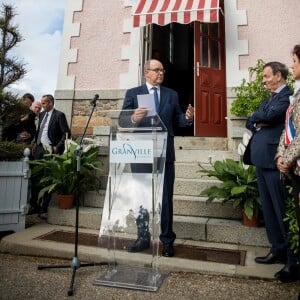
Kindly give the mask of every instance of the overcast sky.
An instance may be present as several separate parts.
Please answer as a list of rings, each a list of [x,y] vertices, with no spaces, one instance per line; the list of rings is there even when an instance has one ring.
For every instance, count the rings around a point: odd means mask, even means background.
[[[21,59],[26,65],[28,72],[23,79],[12,85],[10,87],[21,96],[28,91],[33,94],[38,101],[43,94],[54,94],[56,88],[60,50],[64,13],[64,9],[66,0],[0,0],[0,1],[15,7],[17,15],[14,19],[14,23],[18,26],[19,31],[24,39],[13,51],[13,55]]]

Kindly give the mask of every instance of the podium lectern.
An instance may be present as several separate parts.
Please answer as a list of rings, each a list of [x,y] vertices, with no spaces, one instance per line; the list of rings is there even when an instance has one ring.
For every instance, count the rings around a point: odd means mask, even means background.
[[[132,123],[131,118],[133,111],[114,111],[115,118],[111,126],[109,146],[109,173],[98,243],[98,247],[107,251],[105,259],[116,263],[109,263],[106,271],[94,280],[94,284],[151,291],[156,291],[161,284],[165,275],[159,272],[158,263],[161,205],[162,200],[167,139],[167,129],[157,114],[145,117],[141,123]],[[129,252],[130,248],[138,238],[150,241],[150,247],[140,252]]]

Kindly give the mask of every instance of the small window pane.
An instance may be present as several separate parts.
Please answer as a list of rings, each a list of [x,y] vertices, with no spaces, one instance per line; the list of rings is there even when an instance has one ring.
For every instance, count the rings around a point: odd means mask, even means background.
[[[201,23],[200,26],[200,32],[204,35],[208,35],[208,31],[209,25],[208,23]]]
[[[211,33],[212,38],[218,38],[219,36],[219,25],[218,23],[215,23],[211,24],[210,31],[210,35]]]
[[[209,65],[209,54],[208,39],[203,37],[202,36],[200,41],[201,45],[201,66],[208,67]]]
[[[219,46],[219,42],[217,41],[212,41],[212,54],[211,52],[212,58],[212,63],[211,67],[215,69],[220,69],[220,62],[219,55],[220,57],[219,53],[220,55]]]

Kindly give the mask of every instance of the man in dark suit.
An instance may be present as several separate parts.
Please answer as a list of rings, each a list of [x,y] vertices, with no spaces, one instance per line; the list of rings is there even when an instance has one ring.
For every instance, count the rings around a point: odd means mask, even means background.
[[[22,97],[22,103],[24,107],[28,107],[28,111],[20,116],[20,119],[15,123],[5,128],[3,138],[5,140],[13,141],[17,143],[25,143],[29,144],[33,141],[36,134],[35,117],[36,117],[35,113],[31,109],[31,107],[34,102],[34,96],[29,93],[25,93]]]
[[[174,163],[175,159],[174,138],[174,125],[183,127],[191,125],[193,120],[194,110],[190,104],[184,114],[181,110],[179,105],[178,96],[174,90],[161,86],[164,78],[164,68],[160,61],[153,59],[145,62],[144,69],[144,74],[147,84],[127,90],[123,105],[123,110],[134,110],[134,112],[130,117],[132,125],[137,126],[142,125],[147,119],[147,109],[144,107],[138,107],[138,103],[137,96],[150,93],[157,94],[158,102],[157,113],[166,127],[168,132],[166,155],[165,171],[163,191],[161,218],[161,230],[160,239],[163,245],[162,255],[168,257],[174,256],[174,251],[173,244],[177,235],[173,231],[173,190],[175,175],[175,170]],[[128,250],[132,252],[139,252],[149,247],[149,241],[141,240],[138,238],[133,246]]]
[[[33,159],[39,159],[43,158],[47,146],[51,147],[52,154],[63,154],[65,147],[65,141],[67,137],[70,138],[71,134],[66,118],[64,113],[54,108],[54,97],[51,95],[44,95],[41,99],[41,104],[43,111],[39,115],[39,121],[38,128],[34,143],[33,150]],[[41,207],[38,207],[37,199],[38,193],[36,185],[37,182],[33,182],[33,189],[31,199],[31,209],[30,213],[38,212],[40,216],[45,218],[47,212],[48,206],[50,199],[50,195],[49,195],[43,199]],[[34,181],[39,180],[36,178],[34,178]]]
[[[263,70],[263,83],[272,94],[269,98],[264,101],[260,106],[248,119],[246,125],[247,129],[251,130],[253,135],[249,145],[251,161],[256,167],[257,178],[259,191],[262,204],[262,208],[268,239],[271,245],[271,249],[267,255],[263,257],[256,257],[255,262],[263,264],[284,263],[286,259],[288,242],[287,237],[287,225],[283,220],[285,216],[285,201],[287,194],[286,190],[274,160],[282,131],[284,127],[285,119],[285,114],[289,104],[289,96],[293,93],[286,85],[288,70],[286,66],[278,62],[271,62],[264,65]]]

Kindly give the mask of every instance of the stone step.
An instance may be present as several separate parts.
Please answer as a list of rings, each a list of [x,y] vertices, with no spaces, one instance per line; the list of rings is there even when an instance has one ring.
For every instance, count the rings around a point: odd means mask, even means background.
[[[192,163],[186,162],[176,162],[175,165],[175,170],[176,178],[186,178],[193,179],[198,178],[198,179],[202,178],[204,174],[199,172],[197,172],[201,169],[197,162]],[[210,166],[207,164],[206,163],[205,168],[207,168]]]
[[[176,151],[184,149],[188,150],[195,149],[206,149],[223,150],[227,150],[228,148],[227,143],[227,139],[223,138],[213,137],[192,137],[184,136],[186,137],[176,136],[174,139],[174,146]]]
[[[206,217],[215,218],[232,219],[241,220],[242,216],[242,212],[240,208],[233,208],[232,203],[230,202],[222,203],[222,200],[215,200],[209,203],[207,202],[207,198],[203,197],[188,196],[180,195],[173,195],[173,205],[174,215],[183,216]]]
[[[233,153],[225,150],[204,149],[179,149],[177,150],[176,151],[176,161],[179,162],[194,162],[205,163],[209,163],[210,159],[213,161],[218,160],[222,160],[228,158],[233,158]]]
[[[268,246],[266,235],[265,228],[251,228],[242,225],[241,221],[237,220],[226,220],[222,219],[201,217],[183,216],[174,215],[174,230],[177,234],[177,238],[181,239],[222,243],[240,244],[244,245],[261,246]],[[63,210],[59,208],[51,202],[48,211],[48,223],[63,226],[75,226],[76,209],[75,208]],[[79,207],[79,227],[97,230],[100,228],[102,209],[100,208]]]
[[[176,178],[196,179],[199,179],[210,178],[212,177],[208,177],[205,173],[199,171],[203,168],[206,169],[212,169],[212,168],[211,164],[207,163],[203,163],[199,164],[198,162],[176,162],[175,165],[175,172]]]
[[[96,208],[103,208],[104,204],[105,196],[106,191],[102,189],[99,192],[91,191],[85,194],[83,205],[83,206],[87,207]]]
[[[191,179],[181,178],[177,178],[175,179],[174,190],[174,194],[180,195],[193,196],[199,196],[202,191],[203,190],[208,187],[216,185],[219,185],[220,183],[221,182],[216,179]]]
[[[241,210],[237,208],[233,208],[231,202],[224,203],[223,204],[221,200],[217,199],[210,203],[207,203],[207,198],[203,197],[192,196],[178,195],[175,194],[173,198],[174,206],[174,214],[178,215],[191,216],[201,216],[217,218],[232,219],[241,219]],[[101,190],[100,193],[90,192],[86,195],[84,203],[84,207],[97,208],[103,208],[104,204],[105,195],[105,191]]]
[[[176,176],[175,180],[174,189],[174,194],[186,195],[191,196],[199,196],[200,192],[207,187],[209,187],[215,185],[219,185],[221,182],[217,179],[213,177],[209,177],[203,173],[190,172],[190,176],[189,178],[187,174],[182,174],[180,175],[184,177],[180,177]],[[100,179],[100,186],[102,190],[105,190],[107,185],[107,178],[108,177],[104,176]]]
[[[184,239],[221,243],[237,244],[268,247],[269,245],[266,234],[266,231],[264,227],[247,227],[242,225],[241,221],[233,220],[228,220],[212,218],[178,216],[174,216],[174,231],[176,232],[177,238]]]
[[[180,195],[174,195],[173,199],[174,213],[175,215],[192,216],[197,216],[217,218],[232,219],[242,219],[241,210],[237,208],[233,208],[231,202],[224,203],[220,200],[215,200],[211,203],[207,203],[207,198],[203,197]],[[104,204],[105,195],[105,191],[102,190],[98,193],[94,192],[90,192],[85,196],[84,205],[85,207],[96,208],[103,208]]]

